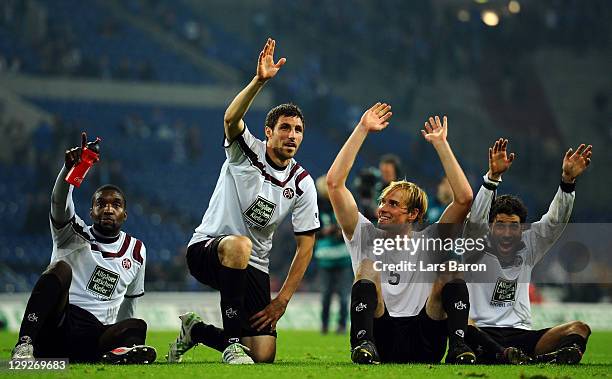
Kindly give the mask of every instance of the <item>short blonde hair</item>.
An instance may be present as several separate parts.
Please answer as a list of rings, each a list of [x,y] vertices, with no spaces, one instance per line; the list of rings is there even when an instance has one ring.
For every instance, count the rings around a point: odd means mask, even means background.
[[[402,206],[406,206],[409,211],[416,209],[418,209],[419,213],[417,217],[417,221],[422,222],[427,211],[428,207],[428,200],[426,192],[415,184],[402,179],[401,181],[393,181],[386,187],[382,191],[378,200],[380,201],[394,191],[400,191],[401,195],[401,200]]]

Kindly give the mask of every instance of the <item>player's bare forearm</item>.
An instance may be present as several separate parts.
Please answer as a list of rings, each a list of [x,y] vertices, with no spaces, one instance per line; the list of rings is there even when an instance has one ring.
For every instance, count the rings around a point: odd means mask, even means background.
[[[340,186],[345,186],[346,180],[353,166],[358,153],[368,134],[367,129],[362,124],[358,124],[339,152],[327,174],[327,183],[330,191]]]
[[[354,164],[357,155],[368,134],[367,129],[360,123],[356,127],[338,154],[328,172],[326,179],[330,201],[333,207],[338,223],[349,239],[351,238],[358,221],[358,209],[354,198],[346,186],[346,180]]]
[[[453,200],[440,219],[440,222],[447,223],[459,223],[463,222],[471,206],[473,198],[473,193],[468,180],[454,155],[448,142],[445,140],[432,143],[438,155],[452,190],[453,196]]]
[[[68,168],[63,166],[56,180],[52,191],[51,200],[51,216],[54,221],[59,224],[65,224],[74,216],[74,208],[71,191],[71,185],[64,180],[68,172]]]
[[[253,101],[265,83],[265,81],[260,81],[256,75],[242,91],[237,94],[228,107],[224,116],[224,126],[226,138],[231,141],[243,132],[244,126],[243,118],[250,107]]]
[[[262,310],[253,315],[250,319],[251,326],[259,331],[268,328],[275,331],[277,322],[283,315],[290,300],[297,289],[312,258],[315,237],[314,232],[310,234],[296,236],[297,245],[297,249],[286,279],[281,289],[276,297]]]
[[[315,239],[314,233],[310,234],[296,236],[297,246],[296,252],[285,281],[281,289],[276,298],[287,304],[299,286],[302,280],[306,270],[312,258]]]

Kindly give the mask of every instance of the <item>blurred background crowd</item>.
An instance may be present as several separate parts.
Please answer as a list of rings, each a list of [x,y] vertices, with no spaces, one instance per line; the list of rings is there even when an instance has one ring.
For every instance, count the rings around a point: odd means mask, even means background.
[[[221,146],[223,112],[230,97],[212,98],[217,91],[240,88],[253,76],[258,53],[269,35],[277,40],[277,57],[287,57],[288,62],[264,91],[270,98],[268,106],[290,101],[302,106],[306,119],[305,140],[296,158],[316,178],[325,174],[337,152],[366,107],[377,99],[391,103],[395,112],[391,127],[367,140],[350,180],[363,212],[370,212],[379,190],[392,178],[407,178],[427,189],[431,204],[429,219],[435,221],[450,196],[434,151],[422,138],[419,131],[428,115],[448,114],[450,141],[476,192],[487,166],[487,148],[499,137],[510,138],[509,150],[517,153],[516,163],[505,177],[502,192],[519,194],[526,202],[533,222],[545,212],[557,186],[564,152],[582,142],[594,144],[593,165],[579,182],[572,222],[605,223],[612,219],[610,164],[612,160],[611,64],[612,4],[606,0],[460,0],[310,1],[234,0],[131,0],[87,1],[5,0],[0,3],[0,79],[29,85],[0,86],[0,292],[28,291],[49,261],[51,249],[48,215],[50,193],[66,149],[79,143],[80,130],[103,139],[101,161],[74,195],[78,214],[87,219],[90,193],[101,183],[113,182],[126,190],[130,216],[124,229],[147,244],[147,290],[203,290],[187,273],[184,259],[185,246],[205,210],[225,155]],[[152,88],[163,96],[168,88],[209,88],[212,97],[197,105],[155,100],[148,102],[80,95],[64,95],[76,83],[86,95],[89,88],[118,84],[137,93]],[[289,223],[278,229],[271,257],[272,290],[278,289],[292,259],[295,244]],[[561,288],[560,300],[610,301],[609,286],[596,285],[585,288]],[[315,258],[300,289],[315,292],[325,281],[324,270],[333,267]],[[251,110],[245,119],[254,133],[262,137],[266,106]]]

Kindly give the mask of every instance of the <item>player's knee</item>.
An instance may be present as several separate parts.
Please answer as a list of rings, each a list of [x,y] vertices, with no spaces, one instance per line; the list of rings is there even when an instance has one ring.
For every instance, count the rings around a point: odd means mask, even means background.
[[[254,362],[259,363],[273,363],[275,359],[276,348],[275,346],[267,349],[258,349],[255,351],[251,352],[251,356]]]
[[[63,288],[69,288],[72,280],[72,270],[70,265],[64,261],[59,260],[53,263],[45,270],[44,274],[48,274],[57,277],[61,284]]]
[[[145,333],[146,333],[147,329],[147,325],[145,321],[141,319],[134,318],[130,318],[130,319],[123,320],[127,329],[131,329],[141,331]]]
[[[577,334],[581,336],[586,338],[587,337],[591,334],[591,330],[589,326],[585,323],[581,321],[574,321],[569,324],[567,331],[567,334]]]
[[[252,248],[252,242],[247,236],[229,236],[222,240],[219,246],[219,253],[221,264],[224,266],[234,268],[245,268],[247,267]]]
[[[439,273],[435,280],[436,283],[438,283],[443,286],[448,283],[455,282],[459,282],[463,281],[465,284],[465,280],[463,278],[463,274],[459,272],[450,272],[446,271],[448,272],[443,272]],[[444,264],[447,266],[448,264],[449,263]]]
[[[355,276],[355,281],[363,280],[367,280],[376,283],[379,277],[380,273],[374,269],[373,261],[367,259],[363,259],[360,263],[358,267],[357,272]]]

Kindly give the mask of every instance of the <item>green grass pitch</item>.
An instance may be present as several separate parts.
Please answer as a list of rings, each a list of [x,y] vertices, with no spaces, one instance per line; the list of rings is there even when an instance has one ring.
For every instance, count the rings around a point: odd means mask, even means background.
[[[525,367],[521,366],[470,366],[428,365],[424,364],[402,365],[359,366],[351,363],[349,353],[348,336],[326,335],[305,331],[279,331],[277,355],[276,363],[251,366],[232,367],[219,363],[221,353],[200,345],[186,354],[183,364],[167,364],[164,357],[168,344],[177,334],[170,332],[153,332],[148,335],[147,343],[153,345],[159,351],[156,363],[146,366],[121,366],[72,364],[67,371],[25,372],[17,373],[6,370],[0,372],[0,377],[75,378],[174,378],[272,378],[277,379],[290,378],[294,379],[303,378],[311,379],[328,378],[431,378],[534,378],[612,378],[612,332],[596,332],[590,338],[587,352],[581,364],[577,366],[534,365]],[[16,339],[16,333],[0,332],[1,360],[7,360]]]

